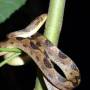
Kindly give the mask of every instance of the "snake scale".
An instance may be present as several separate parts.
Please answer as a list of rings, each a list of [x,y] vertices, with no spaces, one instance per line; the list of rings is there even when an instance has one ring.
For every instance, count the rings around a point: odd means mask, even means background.
[[[5,42],[0,42],[0,48],[4,48],[10,46],[12,46],[20,49],[26,53],[26,54],[32,58],[42,72],[45,77],[46,77],[49,82],[57,88],[61,90],[71,90],[77,86],[79,85],[80,81],[80,74],[79,70],[75,64],[71,59],[70,57],[69,57],[65,54],[59,49],[54,45],[45,37],[42,35],[38,33],[35,33],[38,31],[33,31],[33,33],[31,33],[30,34],[28,29],[33,28],[33,26],[29,25],[26,29],[22,31],[22,30],[18,32],[18,31],[10,33],[8,36],[8,40],[4,41]],[[36,18],[33,22],[34,22],[34,25],[38,25],[39,22],[40,24],[40,21],[44,21],[42,22],[44,23],[46,19],[46,14],[42,14],[44,15],[39,16],[37,20]],[[63,76],[59,73],[57,71],[54,67],[53,63],[54,63],[62,70],[65,75],[65,77]],[[31,36],[29,35],[31,34],[32,37],[31,38],[27,38]],[[44,20],[42,17],[44,17],[45,16]],[[39,28],[42,26],[38,27]]]

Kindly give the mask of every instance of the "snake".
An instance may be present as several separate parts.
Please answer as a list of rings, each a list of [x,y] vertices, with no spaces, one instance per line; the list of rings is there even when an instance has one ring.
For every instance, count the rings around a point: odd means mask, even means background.
[[[71,90],[76,87],[80,84],[80,72],[78,68],[73,60],[54,45],[44,36],[37,32],[39,28],[43,25],[47,18],[47,14],[43,14],[38,17],[32,22],[24,29],[18,31],[12,32],[7,35],[8,39],[2,42],[0,42],[0,48],[4,48],[10,46],[12,46],[16,48],[20,49],[24,52],[30,57],[31,57],[36,64],[39,68],[46,79],[54,86],[58,89],[61,90]],[[65,76],[62,75],[55,69],[54,64],[58,66],[63,72]]]

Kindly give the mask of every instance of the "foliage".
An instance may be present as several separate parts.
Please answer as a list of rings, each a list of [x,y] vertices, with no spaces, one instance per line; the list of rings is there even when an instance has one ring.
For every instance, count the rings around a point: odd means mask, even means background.
[[[23,5],[24,5],[26,0],[0,0],[0,23],[4,22],[7,18],[9,18],[12,13],[13,13]]]

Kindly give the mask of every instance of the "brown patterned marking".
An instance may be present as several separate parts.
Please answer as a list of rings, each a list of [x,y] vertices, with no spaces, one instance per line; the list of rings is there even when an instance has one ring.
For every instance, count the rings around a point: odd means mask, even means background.
[[[41,35],[41,34],[37,32],[36,34],[32,35],[32,39],[31,37],[30,40],[35,39],[36,39]],[[37,38],[36,38],[36,37],[37,37]]]
[[[44,58],[44,63],[47,68],[52,68],[52,65],[49,63],[48,58]]]
[[[75,79],[73,79],[73,83],[74,87],[77,87],[80,82],[80,76],[75,76]]]
[[[71,72],[70,75],[74,78],[69,79],[69,81],[71,81],[74,87],[78,86],[80,82],[80,78],[82,78],[78,75],[75,76],[75,73]]]
[[[71,64],[71,68],[76,71],[78,70],[76,65],[75,64]]]
[[[65,59],[68,57],[64,54],[65,53],[59,52],[59,54],[58,54],[60,58]]]
[[[47,47],[51,47],[53,45],[49,40],[45,40],[45,44]]]
[[[24,47],[28,47],[30,44],[30,40],[28,39],[24,39],[20,40],[22,44]]]
[[[26,47],[27,47],[27,44],[24,43],[23,46]]]
[[[39,56],[36,56],[36,58],[39,62],[40,61]]]
[[[25,43],[23,43],[23,46],[25,47],[29,46]]]
[[[9,42],[12,44],[14,44],[14,42]]]
[[[44,54],[48,59],[49,57],[46,51],[44,51]]]
[[[38,42],[35,44],[40,47],[42,45],[40,44],[42,43]]]
[[[34,49],[38,49],[38,47],[32,42],[30,42],[31,47]]]

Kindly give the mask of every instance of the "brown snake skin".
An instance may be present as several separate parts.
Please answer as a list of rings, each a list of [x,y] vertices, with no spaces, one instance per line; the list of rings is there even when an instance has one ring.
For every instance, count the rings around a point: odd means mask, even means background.
[[[4,47],[5,48],[9,47],[7,46],[11,46],[21,49],[23,51],[32,58],[37,65],[40,69],[49,82],[57,88],[61,90],[71,90],[77,86],[79,85],[80,81],[80,73],[77,67],[73,61],[65,54],[55,46],[47,39],[43,36],[39,34],[37,34],[33,35],[30,39],[28,37],[27,39],[21,38],[17,38],[13,37],[8,39],[8,40],[1,42],[0,43],[0,48]],[[52,62],[56,64],[63,72],[65,75],[65,77],[63,76],[55,70],[54,65],[53,66]]]

